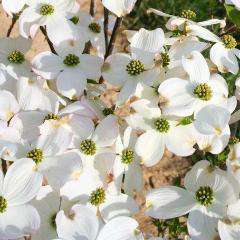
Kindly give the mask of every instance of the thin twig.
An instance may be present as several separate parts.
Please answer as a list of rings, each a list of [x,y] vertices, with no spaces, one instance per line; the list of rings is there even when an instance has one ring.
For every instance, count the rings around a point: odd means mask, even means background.
[[[108,8],[107,10],[104,6],[104,30],[105,46],[105,53],[106,53],[108,46],[109,42],[108,44],[108,29],[109,17],[109,13]]]
[[[56,52],[52,42],[50,40],[47,34],[47,32],[45,28],[46,27],[40,26],[40,29],[43,34],[44,35],[47,42],[49,46],[52,53],[57,54],[57,52]]]
[[[2,171],[4,174],[5,175],[7,171],[8,166],[7,168],[7,162],[3,159],[1,159],[2,165]]]
[[[89,12],[92,17],[93,17],[95,13],[94,9],[95,11],[95,1],[93,0],[91,0],[90,5],[90,11]]]
[[[108,47],[106,51],[105,58],[105,59],[112,53],[116,39],[117,35],[117,32],[120,26],[122,21],[122,17],[117,17],[112,33]]]
[[[7,32],[7,35],[5,36],[10,37],[12,31],[18,19],[18,16],[17,15],[13,15],[11,24]]]

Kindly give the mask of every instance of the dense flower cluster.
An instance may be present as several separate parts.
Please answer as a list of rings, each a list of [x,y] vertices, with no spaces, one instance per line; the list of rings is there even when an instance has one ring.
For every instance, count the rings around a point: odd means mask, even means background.
[[[93,6],[89,13],[82,11],[76,0],[2,0],[3,9],[19,26],[19,38],[8,37],[0,39],[0,150],[2,165],[0,172],[0,239],[65,240],[158,240],[163,239],[141,231],[134,216],[141,209],[135,198],[136,193],[143,193],[143,166],[152,167],[161,160],[166,150],[182,157],[196,155],[200,158],[187,173],[182,186],[165,186],[151,190],[144,195],[146,200],[145,215],[161,221],[187,215],[187,239],[198,240],[240,240],[240,143],[233,130],[240,118],[237,103],[240,98],[240,78],[236,82],[235,97],[230,94],[224,73],[236,75],[239,71],[240,52],[237,39],[224,31],[225,21],[221,19],[212,19],[197,23],[197,13],[191,10],[184,10],[177,16],[170,15],[156,9],[148,9],[148,13],[156,14],[167,19],[166,32],[159,28],[154,30],[124,31],[129,43],[126,52],[117,52],[115,45],[116,37],[123,18],[133,10],[136,0],[102,0],[105,16],[96,19]],[[27,55],[37,31],[42,31],[49,45],[49,51],[39,52],[30,62]],[[110,87],[115,89],[117,97],[109,103],[104,97]],[[223,31],[220,37],[206,27],[216,25]],[[225,3],[235,5],[236,9],[240,9],[239,1],[229,0]],[[127,114],[121,114],[121,109],[128,109]],[[223,154],[227,154],[223,162],[220,158]],[[218,156],[217,160],[208,156]]]

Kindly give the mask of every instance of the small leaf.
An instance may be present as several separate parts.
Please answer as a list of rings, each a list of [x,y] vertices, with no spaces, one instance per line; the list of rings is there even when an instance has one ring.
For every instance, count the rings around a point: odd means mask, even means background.
[[[226,5],[225,3],[225,7],[230,21],[231,21],[239,27],[240,27],[240,11],[239,11],[232,5]]]

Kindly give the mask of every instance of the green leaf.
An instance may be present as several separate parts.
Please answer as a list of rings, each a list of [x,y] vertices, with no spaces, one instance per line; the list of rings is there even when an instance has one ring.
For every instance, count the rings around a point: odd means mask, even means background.
[[[232,5],[226,5],[225,3],[225,7],[230,21],[231,21],[239,27],[240,27],[240,11],[239,11]]]

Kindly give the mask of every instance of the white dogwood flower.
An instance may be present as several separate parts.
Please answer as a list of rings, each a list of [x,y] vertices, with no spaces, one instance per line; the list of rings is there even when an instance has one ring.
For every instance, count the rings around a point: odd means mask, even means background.
[[[240,4],[239,0],[225,0],[225,3],[231,5],[233,5],[237,8],[236,9],[240,10]]]

